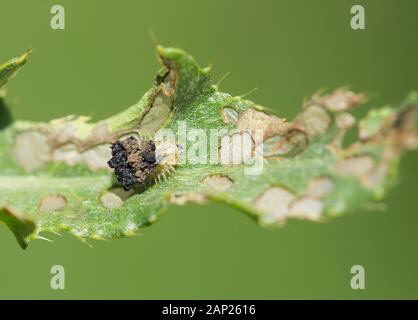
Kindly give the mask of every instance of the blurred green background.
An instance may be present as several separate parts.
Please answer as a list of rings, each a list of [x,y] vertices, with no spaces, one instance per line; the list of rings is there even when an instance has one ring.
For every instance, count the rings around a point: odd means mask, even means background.
[[[333,89],[345,85],[370,94],[370,102],[356,113],[361,116],[368,108],[397,103],[412,89],[418,89],[418,0],[376,0],[372,1],[326,0],[246,1],[240,0],[178,1],[100,1],[62,0],[46,1],[1,0],[0,37],[1,41],[0,60],[4,61],[32,46],[34,51],[28,64],[8,86],[8,100],[15,118],[35,120],[46,120],[71,114],[84,114],[100,119],[113,114],[136,102],[150,86],[158,66],[149,32],[151,27],[162,44],[186,48],[203,66],[212,63],[215,82],[227,72],[232,73],[221,85],[222,90],[237,95],[259,87],[249,98],[276,110],[277,114],[292,119],[304,98],[321,88]],[[239,211],[223,205],[172,207],[151,228],[143,229],[139,236],[110,242],[92,241],[93,249],[67,234],[62,237],[52,236],[54,243],[34,240],[26,251],[20,249],[10,231],[0,225],[0,298],[326,298],[418,298],[418,152],[407,155],[401,165],[400,184],[387,195],[387,211],[367,211],[349,215],[324,224],[292,221],[280,230],[264,230]],[[364,4],[366,11],[366,31],[355,31],[350,28],[350,7],[355,4]],[[50,267],[56,264],[64,265],[66,272],[66,291],[50,290]],[[364,265],[366,272],[366,291],[350,289],[350,267],[356,264]],[[64,5],[66,12],[66,29],[55,31],[49,27],[52,4]]]

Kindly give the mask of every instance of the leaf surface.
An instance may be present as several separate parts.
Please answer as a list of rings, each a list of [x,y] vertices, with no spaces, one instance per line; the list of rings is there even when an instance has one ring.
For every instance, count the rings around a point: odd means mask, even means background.
[[[70,116],[43,123],[17,121],[0,127],[0,219],[12,230],[22,247],[26,247],[28,240],[41,237],[42,233],[67,231],[82,239],[112,239],[135,234],[139,228],[151,224],[169,204],[180,205],[189,202],[201,203],[211,200],[222,202],[241,209],[264,226],[279,226],[290,218],[324,221],[382,199],[395,180],[400,157],[405,151],[417,148],[416,115],[418,96],[412,92],[403,104],[396,108],[387,107],[372,111],[357,123],[350,112],[364,101],[365,96],[341,88],[327,95],[315,95],[304,103],[299,114],[290,122],[270,114],[262,107],[251,101],[222,92],[210,81],[210,68],[201,68],[190,55],[179,49],[158,46],[157,51],[163,66],[157,75],[153,86],[137,103],[121,113],[94,124],[85,117]],[[169,129],[173,132],[177,149],[187,161],[174,163],[175,171],[142,189],[128,192],[121,189],[107,163],[110,158],[110,145],[117,140],[132,135],[142,138],[154,137],[160,128]],[[232,164],[220,163],[223,155],[230,155],[235,141],[250,143],[250,154],[246,163]],[[27,55],[0,66],[0,85],[4,84],[26,60]],[[344,133],[351,128],[358,128],[359,140],[343,148]],[[189,154],[205,154],[208,162],[189,161]],[[205,148],[198,149],[198,139],[216,142],[216,147],[209,143]],[[187,129],[198,129],[195,136],[183,136],[184,125]],[[218,137],[210,138],[214,130],[223,130]]]

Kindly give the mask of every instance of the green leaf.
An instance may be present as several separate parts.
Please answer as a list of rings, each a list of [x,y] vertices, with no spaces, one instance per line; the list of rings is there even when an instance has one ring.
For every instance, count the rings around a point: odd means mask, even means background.
[[[0,88],[4,86],[8,81],[11,78],[16,75],[16,74],[19,70],[27,61],[28,55],[29,55],[31,51],[30,49],[26,50],[23,54],[4,63],[0,65]]]
[[[32,220],[28,218],[16,211],[7,207],[0,209],[0,221],[4,223],[11,229],[15,236],[18,242],[22,248],[26,248],[27,246],[26,238],[35,231],[35,224]]]
[[[10,112],[5,103],[3,98],[6,93],[6,89],[5,91],[4,86],[8,81],[9,79],[16,75],[19,70],[26,62],[29,54],[32,50],[28,50],[18,57],[12,59],[3,64],[0,65],[0,129],[4,128],[12,122],[12,117]]]
[[[181,50],[157,46],[157,52],[163,65],[156,77],[154,86],[134,105],[121,113],[97,123],[91,123],[88,118],[72,116],[43,123],[18,121],[0,130],[0,218],[14,232],[23,248],[30,239],[41,238],[41,233],[67,231],[82,239],[112,239],[135,234],[139,228],[150,224],[170,205],[181,205],[188,202],[218,201],[241,209],[264,226],[280,226],[290,218],[324,221],[381,200],[395,180],[399,160],[404,151],[417,148],[418,143],[416,125],[417,94],[412,92],[399,108],[386,108],[372,111],[358,123],[359,140],[343,148],[343,139],[346,131],[355,127],[356,120],[349,112],[364,101],[365,96],[341,88],[327,95],[315,95],[304,103],[301,111],[292,122],[267,113],[264,108],[250,101],[221,92],[210,80],[210,68],[201,68],[190,55]],[[161,128],[170,129],[176,139],[172,149],[159,148],[166,150],[165,161],[181,149],[180,158],[196,152],[196,140],[182,136],[183,127],[198,129],[205,134],[199,139],[208,140],[213,129],[224,131],[212,140],[220,145],[214,149],[204,145],[199,154],[207,153],[215,163],[183,162],[175,157],[174,172],[169,172],[171,165],[160,162],[160,178],[148,186],[134,191],[123,191],[106,162],[110,159],[110,144],[131,135],[156,139],[154,135]],[[219,164],[219,155],[229,154],[227,147],[234,141],[250,141],[253,163]]]

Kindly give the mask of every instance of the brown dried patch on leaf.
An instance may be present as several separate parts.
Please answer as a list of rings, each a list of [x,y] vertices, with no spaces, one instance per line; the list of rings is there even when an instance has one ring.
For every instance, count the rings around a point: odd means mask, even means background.
[[[371,156],[365,155],[359,155],[361,156],[356,156],[339,160],[335,165],[334,168],[337,173],[343,176],[348,176],[361,177],[365,175],[372,170],[375,164],[374,160]]]
[[[59,146],[70,142],[74,140],[76,134],[76,130],[75,126],[70,123],[63,123],[62,125],[58,127],[55,131],[50,134],[48,138],[51,145],[55,146]]]
[[[233,186],[233,182],[232,179],[227,176],[223,175],[211,175],[209,176],[208,176],[203,179],[203,183],[210,189],[216,192],[224,192],[226,191]]]
[[[78,116],[80,117],[71,116],[63,118],[50,121],[50,122],[39,130],[47,134],[49,143],[54,149],[69,144],[76,145],[80,152],[88,149],[103,143],[109,143],[115,140],[116,138],[115,134],[110,132],[109,124],[105,122],[100,122],[95,125],[88,123],[90,117]]]
[[[59,162],[63,162],[66,164],[71,166],[76,164],[82,161],[82,157],[81,153],[77,150],[77,146],[73,144],[69,144],[65,145],[54,150],[52,154],[52,161]]]
[[[177,74],[176,70],[172,69],[166,73],[166,74],[163,81],[160,85],[160,87],[162,91],[165,96],[170,97],[175,93],[177,81]]]
[[[186,192],[188,193],[176,194],[171,194],[169,198],[169,202],[173,204],[180,205],[184,205],[188,203],[193,203],[202,204],[206,202],[207,198],[204,194],[196,192]]]
[[[159,55],[160,62],[167,68],[167,70],[164,74],[160,74],[157,78],[157,83],[161,85],[160,86],[161,90],[165,96],[169,97],[173,96],[176,90],[178,78],[178,72],[176,64],[171,60],[166,58],[161,55]]]
[[[309,144],[308,139],[306,133],[298,129],[291,129],[283,136],[277,135],[266,140],[263,144],[263,153],[264,157],[285,157],[294,156],[298,154],[304,150]]]
[[[123,188],[115,188],[105,192],[101,197],[100,200],[103,206],[108,209],[114,209],[122,207],[125,201],[134,193],[133,190],[127,191],[123,190]]]
[[[109,130],[109,126],[108,124],[103,122],[104,123],[98,123],[92,130],[91,136],[90,139],[93,143],[97,144],[106,142],[110,142],[113,138]]]
[[[222,109],[222,115],[225,123],[230,124],[234,124],[234,125],[238,124],[239,115],[237,111],[231,107],[230,107],[227,106]]]
[[[132,190],[127,191],[122,188],[114,188],[108,191],[114,194],[120,198],[124,202],[128,200],[135,192],[136,191]]]
[[[324,206],[322,202],[316,198],[306,197],[302,197],[291,203],[290,208],[288,213],[288,217],[292,218],[301,219],[305,219],[313,221],[319,221],[323,212]]]
[[[221,139],[219,149],[219,155],[220,163],[224,165],[235,165],[248,164],[252,157],[255,146],[254,142],[251,135],[247,130],[242,132],[237,132],[230,135],[228,134],[222,136]]]
[[[417,118],[417,109],[411,106],[410,107],[404,108],[401,112],[397,113],[396,117],[393,124],[393,130],[394,137],[392,138],[395,143],[400,143],[400,146],[404,149],[409,150],[418,149],[418,143]]]
[[[252,109],[248,109],[239,116],[238,129],[242,131],[249,130],[256,144],[260,143],[264,140],[278,134],[282,135],[286,133],[289,128],[289,124],[286,120],[273,116],[267,115],[266,113]],[[263,136],[264,137],[259,137],[256,131],[261,131]]]
[[[36,228],[34,221],[13,208],[9,206],[4,206],[6,207],[0,208],[0,221],[6,224],[15,236],[20,246],[24,249],[28,246],[26,238],[30,236],[34,232]]]
[[[307,136],[304,132],[296,129],[292,129],[286,134],[286,138],[288,143],[288,149],[286,153],[287,156],[293,156],[303,151],[308,145],[309,144]]]
[[[51,149],[48,143],[47,136],[37,131],[27,131],[17,135],[14,145],[12,149],[12,153],[19,163],[24,169],[28,171],[32,171],[41,168],[45,164],[50,161],[51,154]]]
[[[111,170],[108,166],[107,161],[112,157],[111,153],[110,144],[101,144],[89,149],[82,153],[82,158],[83,160],[90,170],[95,171],[102,169]]]
[[[362,177],[361,176],[361,181],[363,185],[367,188],[373,189],[375,188],[382,187],[387,176],[388,175],[389,167],[386,163],[381,163],[376,167],[372,169],[372,170]]]
[[[336,123],[338,127],[339,128],[343,130],[347,130],[355,125],[356,121],[355,117],[348,113],[341,113],[336,116]]]
[[[315,179],[310,182],[307,190],[306,195],[311,197],[320,198],[324,197],[329,194],[333,191],[335,186],[333,181],[330,178],[326,177],[322,177]]]
[[[91,145],[90,141],[87,141],[88,137],[80,136],[79,129],[82,127],[86,127],[86,129],[91,125],[87,122],[91,119],[86,116],[81,116],[69,115],[69,116],[52,120],[45,124],[41,124],[37,127],[39,131],[44,133],[48,135],[48,141],[52,148],[60,147],[60,146],[71,143],[76,145],[81,148],[81,147],[85,148],[87,144]]]
[[[295,200],[295,196],[292,193],[285,189],[277,187],[273,187],[266,190],[255,200],[254,204],[255,208],[261,212],[261,222],[265,224],[271,224],[283,222],[286,218],[288,214],[290,204]]]
[[[342,112],[343,113],[338,113],[335,118],[335,122],[337,126],[338,130],[331,145],[331,147],[335,148],[338,150],[340,149],[343,143],[345,135],[348,129],[355,125],[356,121],[355,117],[348,113]]]
[[[301,114],[298,116],[295,122],[295,127],[300,129],[306,132],[309,136],[313,136],[323,134],[327,131],[331,124],[332,120],[330,115],[324,108],[319,105],[313,104],[305,107]]]
[[[397,112],[389,108],[384,108],[380,110],[374,110],[370,111],[366,118],[361,120],[359,126],[359,135],[362,142],[366,142],[372,144],[380,144],[383,142],[395,148],[397,152],[404,150],[410,150],[418,148],[417,114],[417,109],[413,106],[407,106]]]
[[[358,106],[364,102],[366,97],[365,93],[355,93],[349,90],[343,89],[337,89],[332,93],[328,95],[322,96],[323,97],[317,96],[313,97],[313,100],[319,103],[325,107],[329,110],[333,112],[337,112],[346,111],[354,108]]]
[[[66,207],[67,203],[67,199],[64,196],[60,195],[52,195],[42,198],[41,200],[38,206],[38,207],[41,211],[48,212],[53,212],[57,211],[62,210]]]
[[[289,149],[288,142],[285,136],[277,135],[265,140],[263,144],[263,153],[264,157],[271,157],[280,156],[286,153]]]

